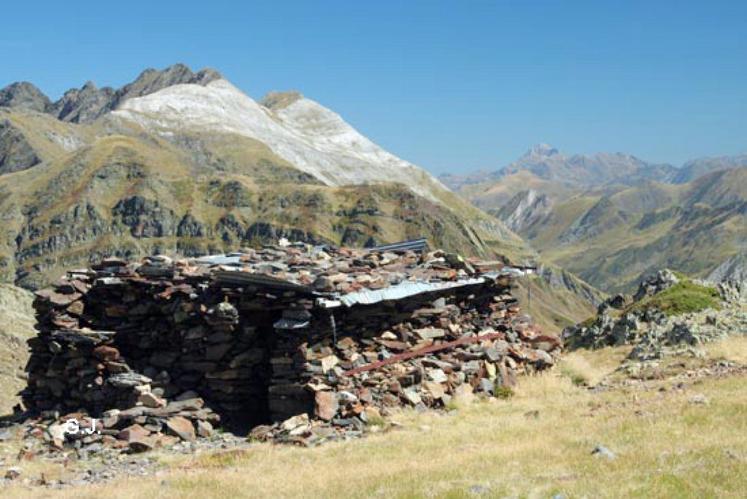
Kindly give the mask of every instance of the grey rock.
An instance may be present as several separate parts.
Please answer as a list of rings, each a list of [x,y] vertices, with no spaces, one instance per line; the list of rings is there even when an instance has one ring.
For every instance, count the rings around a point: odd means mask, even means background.
[[[22,473],[22,469],[20,467],[14,466],[13,467],[9,467],[6,471],[4,476],[5,480],[15,480],[20,477]]]
[[[469,493],[472,495],[481,495],[486,494],[490,492],[490,487],[478,484],[476,485],[472,485],[469,489]]]
[[[601,445],[597,445],[592,451],[591,454],[599,458],[603,458],[609,460],[616,460],[616,454],[606,447]]]
[[[114,374],[107,379],[107,383],[117,388],[133,388],[137,386],[145,385],[151,383],[152,379],[134,372],[128,372],[126,373]]]
[[[665,290],[679,282],[679,280],[671,270],[667,269],[663,269],[654,274],[647,277],[641,282],[637,291],[634,296],[634,300],[638,301],[647,296],[651,296]]]
[[[0,120],[0,174],[4,174],[27,169],[39,164],[41,160],[26,138],[22,131],[13,125],[8,119]]]
[[[173,85],[191,83],[204,85],[222,77],[215,70],[207,69],[194,73],[186,66],[182,64],[176,64],[160,71],[153,69],[147,69],[140,74],[136,80],[116,90],[110,87],[97,88],[93,82],[88,82],[79,89],[71,89],[66,92],[61,99],[46,107],[48,112],[61,120],[76,123],[89,123],[117,108],[120,104],[128,99],[150,94]]]
[[[46,112],[51,104],[49,98],[34,85],[28,82],[16,82],[7,86],[0,90],[0,107],[8,107],[24,109],[41,112]]]

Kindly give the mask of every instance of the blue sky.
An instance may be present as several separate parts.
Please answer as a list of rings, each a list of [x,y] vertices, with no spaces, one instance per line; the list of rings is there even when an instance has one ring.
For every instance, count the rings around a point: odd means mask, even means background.
[[[3,6],[0,39],[0,86],[19,80],[32,81],[53,98],[89,79],[99,84],[119,86],[135,78],[142,69],[184,62],[196,69],[211,65],[255,99],[270,90],[295,89],[331,108],[383,147],[436,173],[498,168],[520,156],[530,145],[544,141],[568,152],[624,151],[648,160],[678,164],[693,157],[747,153],[747,2],[566,1],[544,2],[301,1],[297,2],[150,1],[98,2],[13,2]]]

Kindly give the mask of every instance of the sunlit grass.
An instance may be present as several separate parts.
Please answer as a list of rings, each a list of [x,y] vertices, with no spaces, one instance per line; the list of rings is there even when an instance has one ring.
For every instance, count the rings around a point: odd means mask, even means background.
[[[568,355],[559,369],[549,373],[523,378],[511,399],[456,404],[450,413],[402,411],[391,418],[400,425],[358,441],[334,443],[310,449],[260,444],[243,451],[226,451],[185,458],[172,456],[163,461],[171,470],[157,477],[119,480],[115,485],[102,485],[50,493],[49,497],[180,497],[193,498],[234,497],[466,497],[476,490],[494,496],[550,497],[558,492],[570,497],[739,497],[747,487],[747,407],[741,402],[745,376],[710,379],[679,389],[653,383],[594,392],[573,383],[566,371],[578,372],[591,386],[616,366],[628,350],[611,348]],[[615,452],[617,459],[608,460],[590,455],[593,448],[600,443]],[[695,393],[707,395],[709,404],[694,404],[689,401]],[[18,489],[19,495],[34,493]]]

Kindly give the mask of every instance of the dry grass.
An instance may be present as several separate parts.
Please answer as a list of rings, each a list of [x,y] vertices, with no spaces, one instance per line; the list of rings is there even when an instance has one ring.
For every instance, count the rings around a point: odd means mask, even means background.
[[[559,367],[561,374],[568,378],[576,385],[593,387],[618,368],[620,364],[630,351],[630,347],[620,347],[618,348],[608,347],[594,351],[580,349],[569,353],[564,356],[561,361]]]
[[[331,444],[312,449],[259,445],[243,452],[229,452],[165,459],[167,470],[155,477],[121,480],[113,484],[57,491],[12,489],[13,496],[142,498],[147,497],[213,498],[217,497],[467,497],[474,486],[482,486],[488,496],[550,497],[558,492],[570,497],[740,497],[747,488],[747,408],[742,401],[745,376],[705,380],[681,389],[658,389],[666,384],[644,383],[597,393],[578,386],[559,371],[523,379],[516,395],[507,401],[478,402],[462,406],[451,414],[403,412],[394,418],[403,427],[357,441]],[[626,352],[619,349],[571,354],[562,365],[580,372],[592,382],[616,365]],[[590,455],[595,445],[604,444],[618,455],[612,462]],[[706,405],[690,403],[690,398],[697,393],[705,394],[710,402]]]
[[[747,364],[747,335],[740,335],[736,336],[731,336],[719,342],[707,346],[708,357],[714,360],[724,360],[741,364]]]
[[[19,399],[16,395],[25,385],[25,381],[19,377],[28,358],[26,340],[35,334],[32,303],[33,297],[32,293],[8,284],[0,283],[0,414],[10,413],[13,406],[18,403]]]

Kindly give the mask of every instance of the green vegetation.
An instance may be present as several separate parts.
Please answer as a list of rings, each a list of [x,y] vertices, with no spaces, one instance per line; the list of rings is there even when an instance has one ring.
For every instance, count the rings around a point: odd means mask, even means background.
[[[701,311],[709,308],[720,309],[721,303],[718,291],[714,288],[697,284],[688,279],[684,279],[671,287],[653,296],[647,297],[631,305],[627,310],[631,312],[636,311],[657,308],[669,316]]]
[[[494,396],[499,399],[508,399],[514,396],[514,390],[510,387],[496,384],[494,391]]]

